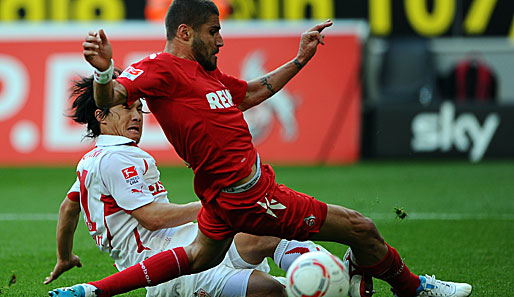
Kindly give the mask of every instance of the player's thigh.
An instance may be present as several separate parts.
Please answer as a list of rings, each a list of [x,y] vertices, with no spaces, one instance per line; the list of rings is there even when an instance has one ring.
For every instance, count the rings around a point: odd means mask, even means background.
[[[219,265],[209,270],[195,275],[184,276],[182,282],[182,296],[201,296],[224,297],[285,297],[286,295],[284,288],[281,284],[268,274],[258,270],[244,269],[233,269],[223,265]]]
[[[312,233],[317,233],[326,217],[327,204],[315,199],[311,196],[293,190],[283,185],[278,185],[274,182],[263,191],[244,193],[221,193],[218,201],[219,209],[217,210],[219,217],[236,230],[256,235],[274,236],[280,238],[303,240],[307,240]],[[242,201],[247,204],[242,205]]]
[[[154,287],[147,287],[148,292],[147,297],[178,297],[201,296],[221,297],[244,296],[247,290],[249,280],[253,270],[247,269],[234,269],[223,265],[219,265],[207,270],[196,274],[186,275]]]
[[[248,281],[247,293],[246,296],[249,297],[265,297],[269,296],[278,297],[287,296],[285,289],[281,284],[270,275],[261,271],[254,270],[251,275]]]

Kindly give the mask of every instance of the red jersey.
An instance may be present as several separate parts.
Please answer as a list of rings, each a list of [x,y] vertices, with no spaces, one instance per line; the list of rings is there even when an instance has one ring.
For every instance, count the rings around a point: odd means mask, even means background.
[[[237,107],[245,97],[247,88],[246,82],[225,74],[218,70],[206,71],[198,62],[179,58],[167,53],[158,53],[149,56],[127,68],[117,80],[127,89],[129,105],[139,98],[145,98],[150,111],[154,114],[169,141],[173,146],[180,157],[191,166],[195,173],[194,182],[195,192],[201,200],[208,202],[215,198],[221,189],[230,185],[249,175],[257,154],[252,142],[252,137],[242,113]]]

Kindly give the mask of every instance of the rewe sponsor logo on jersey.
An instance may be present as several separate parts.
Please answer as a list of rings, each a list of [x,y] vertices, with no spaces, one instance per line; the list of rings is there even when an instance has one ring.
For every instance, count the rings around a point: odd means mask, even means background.
[[[500,116],[496,113],[489,113],[481,126],[475,114],[469,113],[465,113],[455,116],[455,107],[453,103],[449,102],[445,102],[441,104],[439,113],[429,112],[421,113],[415,116],[411,124],[413,136],[411,143],[412,149],[416,152],[425,152],[434,151],[439,149],[444,152],[449,152],[454,145],[457,151],[464,152],[469,151],[469,159],[474,162],[480,161],[487,149],[500,123]]]
[[[124,77],[132,81],[133,81],[138,77],[144,72],[144,70],[133,68],[135,67],[130,66],[124,70],[120,75],[119,77]]]
[[[211,109],[221,109],[228,108],[234,106],[233,102],[232,101],[232,97],[229,90],[225,89],[226,90],[221,90],[213,92],[206,94],[206,98],[209,105]]]
[[[139,182],[140,178],[135,168],[135,166],[131,166],[123,169],[121,171],[127,183],[131,185],[135,184]]]

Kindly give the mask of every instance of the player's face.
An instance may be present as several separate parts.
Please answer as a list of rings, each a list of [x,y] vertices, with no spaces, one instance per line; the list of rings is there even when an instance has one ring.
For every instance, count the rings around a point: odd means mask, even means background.
[[[198,31],[195,31],[194,37],[192,43],[192,52],[197,62],[207,71],[212,71],[216,69],[217,65],[217,58],[216,54],[219,52],[219,48],[224,45],[223,40],[220,34],[220,28],[219,17],[214,14],[208,19],[207,23],[203,24]]]
[[[101,128],[102,134],[115,135],[123,136],[131,139],[138,143],[139,143],[141,137],[143,124],[142,114],[143,116],[142,108],[142,104],[140,100],[138,100],[130,106],[122,104],[111,107],[109,113],[105,118],[101,120]]]

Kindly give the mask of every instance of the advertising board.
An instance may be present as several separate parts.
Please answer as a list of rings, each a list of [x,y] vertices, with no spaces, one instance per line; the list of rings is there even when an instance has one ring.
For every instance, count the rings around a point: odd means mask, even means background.
[[[92,74],[92,69],[82,56],[82,41],[89,30],[98,28],[98,24],[52,26],[44,25],[3,27],[0,36],[0,132],[4,139],[0,152],[0,165],[73,165],[93,143],[84,139],[84,127],[77,125],[68,117],[70,104],[69,89],[73,79]],[[359,74],[361,47],[358,30],[351,26],[337,26],[329,29],[326,38],[326,46],[320,46],[315,57],[285,88],[263,104],[244,113],[261,156],[265,161],[289,164],[341,163],[357,161],[359,154],[360,117],[361,100]],[[279,24],[224,24],[222,31],[225,43],[219,54],[219,67],[223,71],[246,80],[257,78],[278,67],[296,56],[301,32],[309,28],[312,23],[295,25]],[[165,44],[164,31],[160,26],[143,23],[122,23],[105,28],[114,49],[115,64],[122,69],[145,56],[162,50]],[[153,116],[149,115],[144,118],[144,134],[140,145],[154,156],[160,164],[183,164],[165,138]]]

